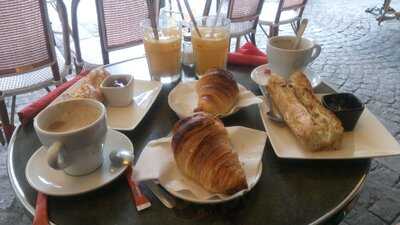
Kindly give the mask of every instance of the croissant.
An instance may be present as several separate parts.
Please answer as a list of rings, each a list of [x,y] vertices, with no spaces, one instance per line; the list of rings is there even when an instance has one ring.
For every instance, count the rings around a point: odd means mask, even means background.
[[[233,152],[229,141],[228,134],[222,122],[217,118],[210,114],[202,112],[198,112],[177,122],[173,129],[172,147],[176,164],[181,172],[198,183],[206,190],[213,193],[232,194],[244,189],[248,188],[244,171],[239,161],[237,154]]]
[[[231,110],[236,103],[238,99],[238,95],[239,91],[238,86],[231,73],[225,70],[219,69],[211,69],[204,75],[200,78],[196,85],[196,91],[198,95],[198,107],[193,111],[197,112],[202,111],[210,113],[214,115],[218,115],[225,114],[231,111]]]

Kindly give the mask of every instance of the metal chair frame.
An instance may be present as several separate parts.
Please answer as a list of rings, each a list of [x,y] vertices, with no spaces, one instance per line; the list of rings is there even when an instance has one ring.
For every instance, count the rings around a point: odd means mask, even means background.
[[[45,0],[41,0],[39,4],[42,23],[49,57],[45,60],[41,62],[36,62],[30,65],[25,65],[15,68],[0,70],[0,78],[10,77],[14,77],[34,72],[47,67],[51,68],[53,79],[41,82],[42,83],[33,84],[27,87],[17,89],[5,90],[0,90],[0,118],[3,127],[8,126],[12,126],[14,122],[16,95],[31,92],[43,88],[49,90],[48,86],[57,85],[63,82],[65,75],[70,72],[71,66],[70,43],[68,33],[68,20],[66,8],[62,0],[57,0],[57,10],[59,14],[62,26],[63,34],[64,54],[63,52],[65,66],[63,71],[60,73],[55,50],[55,44],[54,35],[51,28],[51,24],[48,15],[47,4]],[[5,98],[10,96],[12,97],[11,120],[8,115],[7,108],[5,102]],[[8,139],[11,137],[5,137]]]
[[[265,21],[263,21],[259,20],[259,25],[261,29],[266,36],[270,38],[270,37],[277,36],[279,33],[279,26],[285,24],[290,23],[294,32],[296,33],[298,29],[307,1],[308,0],[304,0],[302,4],[295,5],[288,7],[284,7],[284,4],[285,0],[280,0],[278,6],[275,17],[274,21],[270,24],[269,24]],[[298,15],[290,20],[282,22],[280,19],[282,12],[286,11],[290,11],[288,10],[299,10]],[[269,27],[269,31],[267,34],[267,32],[263,26],[264,25],[268,25]]]
[[[256,42],[255,39],[256,29],[258,24],[259,16],[261,12],[263,6],[264,0],[260,0],[257,6],[257,9],[255,14],[238,18],[233,18],[233,12],[235,1],[236,0],[229,0],[228,4],[227,17],[227,18],[231,20],[231,24],[234,23],[247,22],[245,21],[253,22],[253,24],[251,28],[242,32],[238,34],[231,34],[231,38],[236,38],[236,42],[235,49],[238,50],[240,46],[240,40],[243,35],[247,40],[249,39],[255,46]],[[203,16],[208,16],[211,8],[212,0],[207,0],[203,11]],[[221,0],[217,0],[216,2],[217,8],[222,4]],[[249,38],[246,38],[248,34]]]
[[[102,54],[103,64],[109,64],[110,62],[109,57],[109,53],[112,51],[118,50],[130,47],[136,46],[143,43],[143,40],[130,42],[119,45],[113,46],[108,46],[107,42],[105,20],[104,13],[103,0],[96,0],[96,7],[97,17],[99,32],[100,42]],[[83,68],[87,66],[91,68],[91,65],[85,62],[82,58],[80,43],[79,34],[78,21],[77,12],[80,0],[72,0],[71,5],[71,11],[72,35],[74,43],[75,49],[75,67],[78,72]],[[159,0],[155,0],[156,12],[159,12],[161,2]]]

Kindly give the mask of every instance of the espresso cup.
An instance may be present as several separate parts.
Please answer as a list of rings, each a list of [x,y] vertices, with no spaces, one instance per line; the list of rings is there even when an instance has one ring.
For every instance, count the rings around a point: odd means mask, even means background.
[[[101,166],[103,161],[102,151],[107,131],[106,116],[106,111],[104,105],[96,100],[88,99],[72,99],[66,101],[60,102],[50,106],[45,109],[36,116],[34,120],[34,128],[38,136],[40,141],[47,151],[47,161],[49,166],[57,170],[64,170],[67,174],[77,176],[84,175],[92,172]]]
[[[304,71],[307,65],[316,59],[319,55],[321,51],[321,46],[313,41],[309,39],[305,38],[301,38],[300,45],[298,49],[293,49],[293,46],[296,40],[297,36],[278,36],[268,39],[267,45],[268,65],[272,72],[280,75],[288,79],[290,75],[296,71]]]

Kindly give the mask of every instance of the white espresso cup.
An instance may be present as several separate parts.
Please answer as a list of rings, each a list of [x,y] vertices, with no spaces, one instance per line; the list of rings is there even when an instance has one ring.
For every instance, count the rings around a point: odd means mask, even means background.
[[[288,79],[290,75],[296,71],[303,71],[307,65],[316,59],[319,55],[321,51],[321,46],[313,41],[309,39],[305,38],[301,38],[301,42],[298,49],[292,49],[297,36],[277,36],[269,39],[267,43],[268,66],[272,72],[280,75]]]
[[[106,111],[104,105],[96,100],[88,99],[73,99],[61,102],[50,106],[45,109],[36,116],[34,120],[34,127],[40,141],[47,150],[47,161],[50,167],[59,170],[64,170],[67,174],[77,176],[84,175],[92,172],[101,166],[103,161],[102,151],[107,131],[106,116]]]

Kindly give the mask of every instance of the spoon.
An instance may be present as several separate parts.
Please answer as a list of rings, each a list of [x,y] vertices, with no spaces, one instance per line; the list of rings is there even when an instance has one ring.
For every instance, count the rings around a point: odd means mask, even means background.
[[[134,157],[133,153],[130,151],[123,149],[118,149],[120,150],[116,150],[112,151],[109,155],[109,158],[113,167],[119,167],[123,165],[131,165],[133,161]],[[157,184],[153,181],[149,181],[144,183],[146,184],[146,185],[159,200],[168,208],[174,208],[176,204],[175,200],[168,194]]]
[[[271,97],[265,87],[265,86],[260,85],[259,87],[262,93],[262,94],[265,98],[265,102],[269,108],[268,112],[266,114],[269,119],[275,122],[284,124],[284,121],[279,112],[276,112],[276,110],[273,104],[272,98]]]
[[[298,49],[300,46],[301,40],[304,32],[306,28],[308,23],[308,19],[303,19],[300,24],[298,30],[296,34],[296,38],[297,37],[295,42],[293,46],[293,49]]]
[[[268,84],[268,77],[264,74],[265,66],[261,66],[257,68],[251,73],[251,78],[254,82],[258,84],[261,92],[264,97],[264,101],[265,103],[269,108],[268,112],[266,114],[269,119],[275,122],[284,124],[284,121],[282,117],[279,112],[277,112],[274,106],[271,98],[265,86]]]

